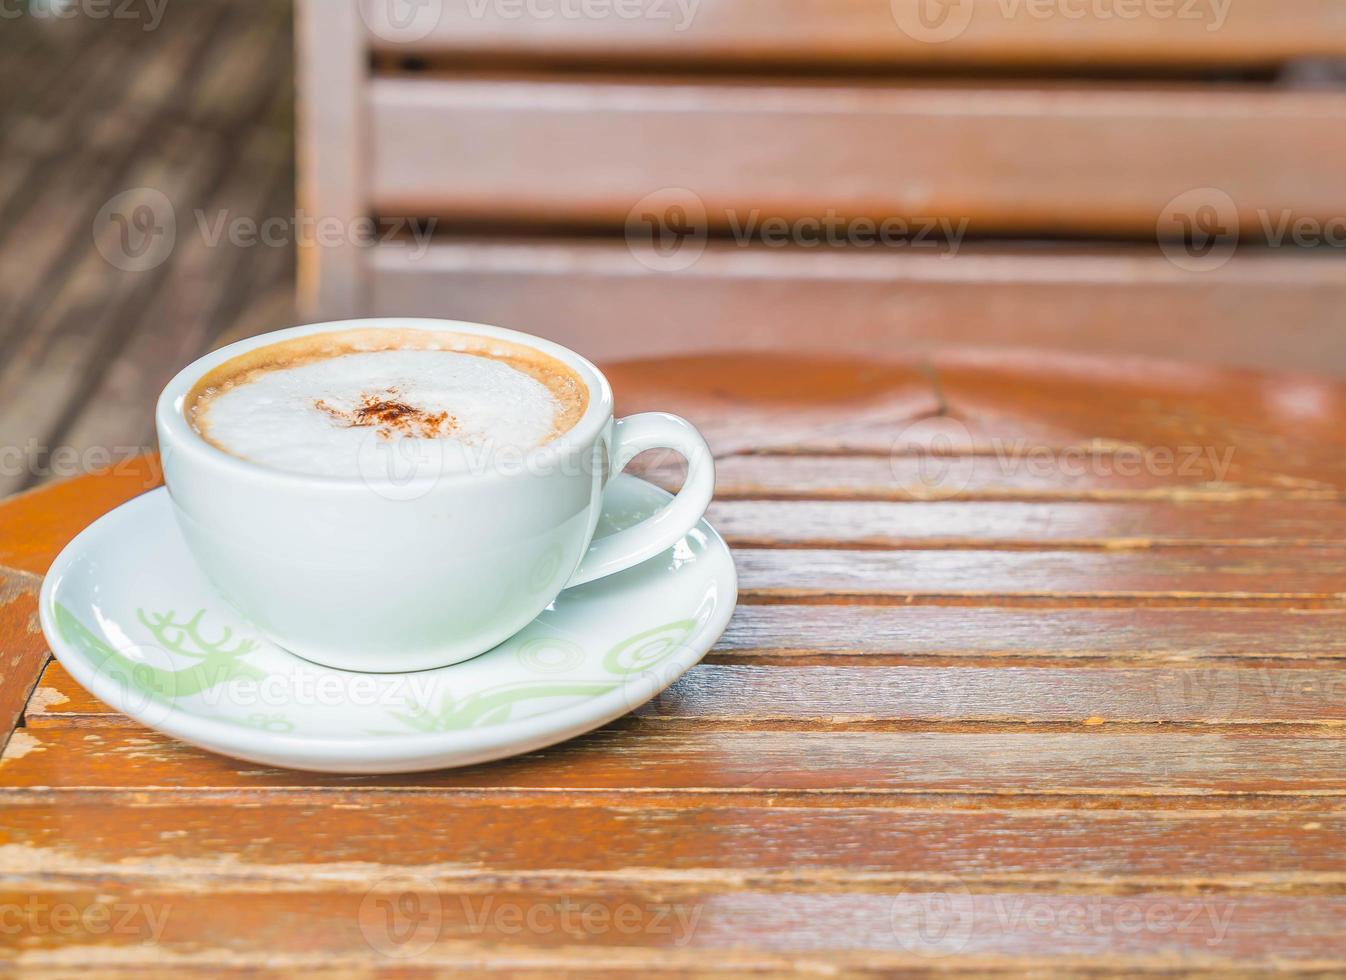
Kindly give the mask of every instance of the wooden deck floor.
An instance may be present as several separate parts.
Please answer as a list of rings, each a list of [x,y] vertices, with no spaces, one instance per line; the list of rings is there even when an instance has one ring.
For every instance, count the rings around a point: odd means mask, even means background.
[[[134,5],[132,17],[7,18],[0,30],[0,417],[0,494],[22,489],[153,446],[152,407],[157,392],[182,364],[226,340],[293,322],[294,235],[273,224],[271,244],[247,244],[248,228],[268,217],[282,218],[287,230],[294,215],[292,36],[290,0],[193,0],[161,7],[162,21],[151,22],[148,4]]]

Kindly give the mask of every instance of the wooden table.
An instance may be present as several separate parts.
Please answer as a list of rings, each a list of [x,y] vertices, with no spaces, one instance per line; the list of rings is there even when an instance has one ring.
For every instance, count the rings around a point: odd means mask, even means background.
[[[714,652],[657,702],[599,732],[534,755],[474,768],[389,778],[319,776],[264,768],[203,753],[138,727],[85,695],[47,656],[34,621],[34,589],[53,555],[81,526],[155,481],[145,464],[40,490],[0,506],[4,732],[17,723],[2,759],[0,936],[10,956],[35,965],[395,968],[414,964],[487,966],[521,972],[895,969],[1254,972],[1275,964],[1339,974],[1346,969],[1346,668],[1346,385],[1150,362],[958,353],[910,364],[726,359],[624,364],[611,372],[625,410],[680,410],[702,425],[719,455],[719,494],[711,516],[734,545],[743,589],[736,617]]]

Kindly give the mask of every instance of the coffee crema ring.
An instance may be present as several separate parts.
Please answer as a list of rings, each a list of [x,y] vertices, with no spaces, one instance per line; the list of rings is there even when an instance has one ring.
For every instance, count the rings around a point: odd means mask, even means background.
[[[196,382],[184,401],[184,416],[200,438],[228,454],[278,469],[325,476],[359,476],[359,443],[351,441],[352,430],[373,430],[383,441],[451,439],[469,445],[490,444],[530,451],[572,430],[588,409],[589,389],[575,369],[544,352],[513,341],[486,336],[394,327],[354,329],[303,335],[250,350],[213,367]]]

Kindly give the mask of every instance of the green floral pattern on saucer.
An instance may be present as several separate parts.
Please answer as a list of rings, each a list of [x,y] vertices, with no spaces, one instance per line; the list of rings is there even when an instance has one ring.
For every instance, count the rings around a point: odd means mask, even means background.
[[[189,667],[170,670],[140,661],[115,650],[85,626],[66,608],[57,604],[57,621],[64,640],[80,648],[112,681],[124,685],[130,693],[168,704],[237,680],[262,681],[270,676],[243,659],[261,645],[255,639],[239,638],[225,625],[213,641],[203,634],[204,608],[182,622],[172,613],[150,613],[138,608],[135,615],[161,649],[195,662]],[[596,697],[618,689],[630,676],[651,670],[678,650],[697,625],[696,620],[681,620],[643,632],[614,645],[600,661],[608,677],[587,679],[570,677],[502,684],[455,698],[451,690],[444,692],[433,706],[410,697],[404,708],[387,713],[407,732],[447,732],[507,722],[524,704]],[[218,713],[211,716],[271,732],[290,732],[296,727],[283,713],[251,712],[234,717]],[[389,735],[401,732],[369,729],[370,735]],[[570,644],[582,660],[585,652]],[[521,656],[520,660],[532,669],[537,669]],[[532,646],[549,641],[532,640]]]
[[[509,721],[515,709],[530,702],[540,702],[563,698],[583,698],[600,696],[620,688],[631,675],[650,670],[678,650],[697,625],[694,620],[681,620],[657,629],[643,632],[616,645],[603,657],[602,665],[611,675],[609,679],[556,679],[547,681],[514,683],[472,693],[457,701],[447,692],[435,708],[413,702],[406,711],[390,713],[409,730],[425,732],[458,730]]]
[[[153,700],[171,701],[190,696],[237,678],[262,679],[266,674],[241,659],[259,646],[255,640],[241,639],[232,647],[228,647],[233,631],[225,626],[219,640],[207,641],[201,633],[201,622],[207,611],[202,609],[184,623],[175,621],[173,612],[148,614],[142,609],[136,609],[137,620],[145,626],[162,649],[194,662],[186,668],[170,670],[128,656],[115,649],[81,623],[68,608],[56,603],[56,619],[62,638],[81,649],[98,668],[133,691]]]
[[[110,679],[142,697],[169,704],[236,680],[263,681],[270,675],[243,659],[261,645],[256,639],[240,638],[226,625],[213,641],[203,634],[204,608],[185,621],[177,621],[174,612],[150,613],[138,608],[135,615],[162,649],[195,662],[182,669],[167,669],[134,659],[114,649],[85,626],[66,608],[57,604],[57,621],[64,640],[78,647]],[[618,689],[630,677],[650,670],[676,652],[698,624],[693,620],[681,620],[630,637],[613,646],[601,659],[607,678],[560,678],[504,684],[457,697],[447,690],[433,707],[410,697],[404,709],[389,711],[390,717],[400,723],[404,732],[446,732],[503,723],[525,704],[596,697]],[[251,712],[243,715],[213,714],[214,718],[273,732],[293,732],[295,725],[282,713]],[[401,732],[368,729],[370,735],[389,735]],[[582,659],[584,652],[571,644]],[[549,642],[533,640],[530,645]]]

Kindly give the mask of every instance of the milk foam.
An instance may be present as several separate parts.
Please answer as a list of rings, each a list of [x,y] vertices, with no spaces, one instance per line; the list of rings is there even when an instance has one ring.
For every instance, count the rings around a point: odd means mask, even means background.
[[[389,350],[352,352],[264,372],[210,397],[197,421],[217,445],[238,456],[282,470],[324,476],[361,476],[373,440],[426,444],[398,446],[410,453],[433,444],[435,449],[474,447],[532,449],[555,436],[560,403],[546,384],[498,359],[446,350]]]

